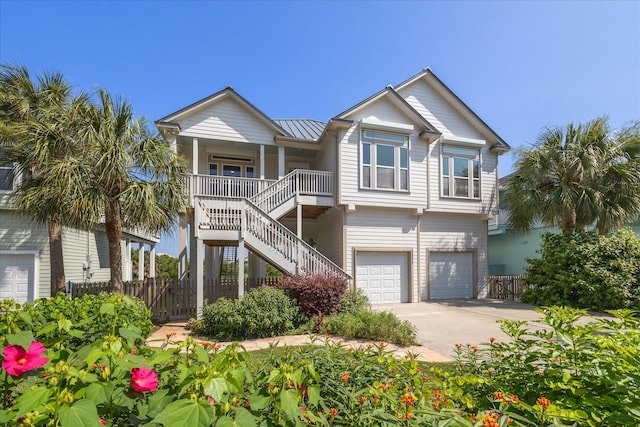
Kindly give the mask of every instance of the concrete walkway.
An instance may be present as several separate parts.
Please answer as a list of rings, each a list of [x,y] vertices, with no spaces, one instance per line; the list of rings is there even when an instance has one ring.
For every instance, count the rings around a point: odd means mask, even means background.
[[[276,344],[280,346],[297,346],[311,344],[324,344],[324,337],[321,336],[314,341],[312,335],[293,335],[243,341],[238,342],[248,351],[269,348],[272,344]],[[185,329],[185,323],[178,322],[165,324],[155,330],[147,341],[147,345],[159,347],[169,336],[171,341],[185,341],[189,335],[189,331]],[[429,349],[423,346],[401,346],[385,343],[385,348],[399,357],[403,357],[408,353],[415,354],[418,360],[429,362],[451,362],[452,359]],[[347,348],[356,348],[376,345],[380,343],[364,340],[344,340],[337,338],[328,338],[332,343],[339,343]],[[232,343],[230,342],[213,342],[213,344],[220,344],[222,349]]]

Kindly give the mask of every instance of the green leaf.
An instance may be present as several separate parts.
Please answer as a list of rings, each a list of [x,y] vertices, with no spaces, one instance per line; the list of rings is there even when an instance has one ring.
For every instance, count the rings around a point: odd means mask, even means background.
[[[317,386],[309,386],[307,390],[308,394],[308,400],[309,404],[315,406],[319,403],[320,397],[320,390],[319,386],[315,385]]]
[[[21,417],[34,410],[45,403],[51,394],[50,390],[45,387],[38,387],[27,391],[15,400],[15,407],[19,409],[15,417]]]
[[[199,426],[206,427],[210,425],[211,421],[211,417],[205,408],[199,402],[192,400],[181,399],[166,406],[162,412],[152,420],[155,422],[160,423],[168,427],[194,427]]]
[[[148,360],[148,364],[152,366],[166,362],[172,359],[174,355],[172,351],[159,351],[154,354],[152,358]]]
[[[236,409],[235,413],[236,412],[234,420],[234,426],[243,427],[255,427],[257,422],[256,417],[251,414],[247,409],[241,407]]]
[[[58,329],[61,330],[68,332],[70,331],[73,325],[73,324],[70,320],[65,318],[62,318],[58,320]]]
[[[99,314],[107,314],[114,315],[115,313],[115,305],[112,303],[105,303],[100,306]]]
[[[209,359],[208,353],[207,352],[204,348],[200,346],[196,346],[195,349],[195,353],[197,360],[201,363],[208,363]]]
[[[90,367],[93,364],[101,357],[103,353],[101,349],[99,348],[93,348],[89,353],[84,360]]]
[[[26,312],[22,311],[20,311],[19,313],[18,311],[18,316],[23,322],[29,326],[32,326],[32,318],[30,314]]]
[[[17,345],[22,346],[25,350],[28,349],[32,341],[35,341],[34,337],[31,331],[21,331],[17,334],[11,334],[6,336],[7,342],[11,345]]]
[[[113,390],[113,387],[109,384],[100,383],[96,382],[89,385],[86,390],[86,398],[91,400],[98,404],[108,401],[110,397]]]
[[[296,420],[300,412],[298,405],[298,394],[297,390],[293,389],[287,390],[282,390],[280,394],[280,402],[282,411],[288,416],[290,420]]]
[[[252,410],[260,410],[264,409],[270,404],[271,398],[268,396],[261,395],[257,394],[250,396],[249,401]]]
[[[126,340],[135,341],[142,338],[140,334],[139,329],[131,326],[130,326],[126,328],[123,327],[119,328],[119,332],[120,336],[126,339]],[[138,329],[138,331],[134,330]]]
[[[98,424],[100,419],[98,415],[95,402],[87,399],[75,401],[72,406],[64,405],[59,409],[59,418],[61,427],[96,427]]]
[[[205,395],[212,397],[217,401],[222,400],[224,393],[228,392],[228,388],[226,382],[223,378],[218,377],[214,377],[207,380],[204,385],[204,391]]]

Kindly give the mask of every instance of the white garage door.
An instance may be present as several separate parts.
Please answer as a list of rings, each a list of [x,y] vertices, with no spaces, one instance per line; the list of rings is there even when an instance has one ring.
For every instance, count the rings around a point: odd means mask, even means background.
[[[35,269],[34,262],[34,255],[28,254],[0,254],[0,299],[13,299],[19,303],[23,303],[27,301],[33,301],[34,279],[34,273]]]
[[[358,252],[356,263],[356,286],[364,291],[372,304],[408,302],[408,285],[409,284],[407,254],[405,253],[367,252]]]
[[[440,299],[473,298],[473,272],[472,253],[464,252],[430,252],[429,273],[429,299]]]

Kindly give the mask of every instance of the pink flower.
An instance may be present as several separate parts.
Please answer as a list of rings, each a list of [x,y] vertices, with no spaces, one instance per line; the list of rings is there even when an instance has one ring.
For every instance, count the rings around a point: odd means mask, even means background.
[[[19,376],[26,372],[44,365],[48,362],[48,358],[42,357],[46,349],[40,342],[32,341],[27,351],[22,346],[16,345],[11,345],[4,348],[3,351],[4,359],[2,363],[2,366],[7,373],[13,376]]]
[[[152,369],[138,368],[133,368],[131,371],[131,386],[134,390],[142,392],[151,392],[156,390],[158,385],[158,378],[156,374]]]
[[[99,424],[103,425],[107,425],[107,424],[106,420],[102,419],[100,419],[99,422]]]

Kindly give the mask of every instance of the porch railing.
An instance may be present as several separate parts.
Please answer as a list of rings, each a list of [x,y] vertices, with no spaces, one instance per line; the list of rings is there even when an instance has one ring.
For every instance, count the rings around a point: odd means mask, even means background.
[[[253,196],[251,200],[257,207],[268,213],[272,211],[297,195],[324,196],[333,196],[333,173],[324,171],[300,170],[296,169],[284,177],[272,184]]]
[[[196,280],[160,279],[149,279],[142,281],[123,282],[123,294],[141,299],[152,313],[152,320],[157,323],[179,320],[185,320],[196,316],[197,311],[196,302]],[[204,279],[204,299],[212,303],[223,297],[233,299],[238,298],[238,282],[237,278]],[[112,292],[113,288],[110,282],[95,282],[91,283],[70,283],[71,297],[77,297],[87,294],[98,294],[102,292]],[[245,291],[264,285],[275,285],[279,278],[246,278],[245,283]]]
[[[199,198],[199,205],[196,211],[196,222],[201,229],[224,230],[240,230],[241,233],[245,233],[245,238],[252,238],[266,247],[272,253],[265,253],[264,256],[271,257],[273,262],[277,263],[278,258],[296,266],[296,271],[288,271],[288,273],[315,274],[333,274],[350,279],[348,275],[338,266],[314,248],[305,242],[280,223],[272,218],[250,201],[246,199]]]
[[[241,198],[250,198],[277,181],[273,180],[246,178],[202,175],[192,175],[191,180],[191,192],[192,196],[211,196]]]

